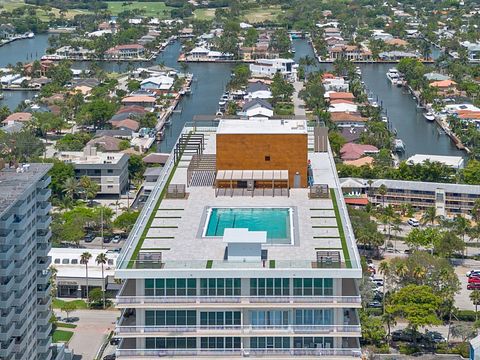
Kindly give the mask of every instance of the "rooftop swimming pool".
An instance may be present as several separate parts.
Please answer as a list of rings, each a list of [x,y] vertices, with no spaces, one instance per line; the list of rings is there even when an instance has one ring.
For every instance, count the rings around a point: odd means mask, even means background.
[[[222,237],[226,228],[246,228],[250,231],[267,231],[267,243],[272,244],[292,244],[292,208],[209,208],[206,224],[203,235],[207,237]]]

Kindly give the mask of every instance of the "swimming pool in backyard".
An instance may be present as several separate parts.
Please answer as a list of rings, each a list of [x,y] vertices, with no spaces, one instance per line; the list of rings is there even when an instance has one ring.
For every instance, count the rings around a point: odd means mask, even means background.
[[[293,239],[292,231],[293,227],[292,221],[293,217],[293,208],[209,208],[207,211],[207,219],[203,234],[204,237],[222,237],[226,228],[246,228],[250,231],[267,231],[267,244],[291,244]]]

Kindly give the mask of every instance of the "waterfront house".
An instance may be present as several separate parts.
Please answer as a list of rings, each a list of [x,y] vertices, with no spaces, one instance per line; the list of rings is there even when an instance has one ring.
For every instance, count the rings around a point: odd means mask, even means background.
[[[330,60],[334,61],[335,60],[341,58],[352,61],[368,61],[372,60],[372,55],[371,51],[364,47],[360,46],[352,45],[347,45],[340,44],[329,47],[328,51]]]
[[[373,29],[372,32],[371,37],[376,40],[380,40],[385,41],[393,39],[393,35],[390,34],[385,32],[384,30],[378,29]]]
[[[336,112],[349,113],[354,113],[358,112],[358,105],[351,101],[347,100],[330,100],[330,105],[328,111],[332,113]]]
[[[327,91],[326,91],[323,97],[329,101],[336,100],[344,100],[353,101],[355,100],[355,96],[352,93],[348,92]]]
[[[284,78],[288,79],[293,81],[296,77],[296,68],[294,60],[290,59],[276,58],[278,59],[257,59],[255,63],[249,65],[252,76],[263,77],[273,77],[277,73],[282,74]]]
[[[273,115],[273,108],[271,104],[266,101],[262,99],[256,98],[244,104],[242,108],[240,115],[245,116],[249,118],[255,118],[259,117],[264,118],[271,118]]]
[[[425,74],[424,75],[425,79],[430,82],[431,81],[439,81],[450,80],[450,77],[446,75],[440,73],[434,72],[430,72]]]
[[[5,118],[2,122],[4,124],[12,124],[17,122],[24,123],[29,122],[32,118],[32,114],[27,112],[14,112]]]
[[[349,128],[354,127],[365,127],[368,118],[362,117],[360,113],[340,112],[332,112],[331,115],[330,121],[335,124],[340,128],[345,127]]]
[[[180,38],[190,38],[194,37],[193,30],[193,28],[191,27],[186,27],[180,30]]]
[[[145,53],[145,49],[143,45],[137,44],[127,44],[123,45],[118,45],[109,49],[105,53],[105,59],[118,60],[139,59],[143,58]]]
[[[95,56],[95,51],[93,50],[86,49],[80,46],[81,47],[66,46],[62,46],[55,51],[53,55],[46,55],[42,57],[42,61],[44,59],[49,60],[47,59],[56,60],[68,59],[79,60],[89,60]]]
[[[471,62],[476,63],[480,62],[480,42],[473,43],[468,41],[464,41],[466,42],[461,42],[461,45],[465,48],[466,48],[468,55],[468,60]]]
[[[444,165],[452,168],[456,170],[463,169],[464,167],[464,161],[463,157],[459,156],[451,156],[435,155],[415,154],[407,159],[406,163],[410,165],[423,164],[427,161],[440,163]]]
[[[143,90],[157,90],[168,91],[172,89],[175,79],[171,77],[162,75],[163,76],[148,77],[150,78],[145,79],[141,82],[140,87]]]
[[[233,58],[233,54],[210,50],[204,47],[199,46],[193,49],[189,52],[187,57],[187,61],[211,61],[224,60],[228,60]]]
[[[455,95],[458,93],[457,88],[457,84],[455,81],[451,80],[444,80],[440,81],[435,81],[430,83],[429,86],[437,89],[437,91],[438,95],[443,96]]]
[[[110,125],[111,124],[113,128],[123,130],[130,130],[134,132],[138,130],[140,126],[139,122],[135,120],[127,118],[127,119],[116,121],[110,121]]]
[[[402,47],[400,48],[406,47],[408,46],[408,42],[405,40],[397,38],[394,38],[390,39],[384,40],[385,44],[390,46],[393,47]]]
[[[347,143],[350,142],[357,142],[360,140],[361,134],[367,131],[368,130],[364,127],[360,126],[353,126],[349,127],[339,127],[340,132],[341,136],[345,139]],[[333,115],[335,113],[332,113],[332,117]]]
[[[0,40],[7,40],[12,38],[16,36],[15,29],[15,27],[11,24],[0,24]]]
[[[149,34],[143,36],[138,40],[138,44],[145,46],[146,45],[154,41],[155,41],[156,37],[151,35],[147,35]]]
[[[323,75],[323,78],[322,83],[326,92],[330,91],[341,92],[348,92],[349,90],[349,83],[342,77],[336,77],[332,75],[332,77]]]
[[[378,154],[379,150],[378,148],[372,145],[364,144],[347,143],[341,148],[340,153],[342,160],[356,160],[366,155],[374,154]]]
[[[21,78],[22,76],[19,74],[7,74],[0,77],[0,82],[2,86],[9,86],[15,81]]]
[[[95,134],[96,137],[107,136],[115,137],[116,138],[121,139],[125,139],[129,140],[131,139],[133,135],[133,131],[129,130],[113,129],[114,130],[107,129],[103,129],[101,130],[97,130]]]
[[[253,83],[249,83],[245,91],[246,92],[245,99],[245,100],[260,99],[266,100],[271,98],[272,96],[269,86],[262,82],[258,81]]]
[[[56,154],[57,158],[62,161],[73,165],[75,169],[75,176],[78,180],[83,176],[87,176],[100,185],[98,195],[120,195],[124,193],[128,190],[128,162],[129,156],[123,153],[113,152],[105,152],[97,151],[96,147],[88,145],[81,151],[67,151]]]
[[[47,71],[56,65],[55,64],[54,62],[50,60],[41,60],[39,63],[39,68],[35,71],[37,72],[33,73],[33,62],[24,65],[23,70],[24,68],[24,74],[31,76],[42,77],[46,76]]]
[[[134,105],[146,107],[152,107],[154,106],[156,102],[156,98],[152,96],[142,95],[134,95],[132,96],[128,96],[122,99],[121,103],[124,105]]]
[[[406,58],[419,58],[419,54],[410,52],[402,51],[387,51],[379,53],[379,58],[384,61],[397,61]]]

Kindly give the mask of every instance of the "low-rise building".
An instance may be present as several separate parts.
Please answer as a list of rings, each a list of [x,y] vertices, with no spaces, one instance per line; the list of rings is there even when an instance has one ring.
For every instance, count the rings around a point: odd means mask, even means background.
[[[407,163],[412,165],[421,164],[425,163],[427,161],[434,162],[438,162],[442,164],[453,168],[457,170],[464,168],[464,161],[463,157],[459,156],[451,156],[435,155],[415,154],[407,159]]]
[[[78,180],[83,176],[87,176],[100,185],[98,195],[120,195],[124,193],[128,190],[128,162],[129,156],[123,153],[113,152],[100,152],[94,147],[87,145],[82,152],[78,151],[70,151],[60,152],[57,156],[58,160],[73,164],[75,171],[75,175]]]
[[[248,102],[243,105],[241,115],[251,118],[259,117],[264,118],[271,118],[273,115],[273,108],[271,104],[264,100],[256,98]]]
[[[465,47],[468,53],[468,61],[476,63],[480,62],[480,42],[473,43],[471,42],[466,41],[461,43],[462,46]]]
[[[108,59],[116,59],[123,60],[134,59],[138,59],[143,58],[145,53],[145,49],[143,45],[137,44],[127,44],[125,45],[118,45],[109,49],[105,53],[105,57]]]
[[[279,58],[275,59],[257,59],[255,63],[249,65],[252,76],[265,77],[272,77],[278,73],[282,74],[284,78],[292,80],[296,79],[296,70],[295,61],[291,59],[286,59]]]

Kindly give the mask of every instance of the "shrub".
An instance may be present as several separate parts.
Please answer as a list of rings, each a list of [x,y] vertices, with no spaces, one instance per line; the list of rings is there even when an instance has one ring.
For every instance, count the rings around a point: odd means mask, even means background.
[[[416,353],[421,352],[421,349],[412,345],[406,344],[401,344],[399,347],[399,352],[402,354],[407,355],[411,355]]]
[[[475,321],[475,311],[471,310],[459,310],[456,314],[457,319],[460,321],[468,321],[472,322]]]

